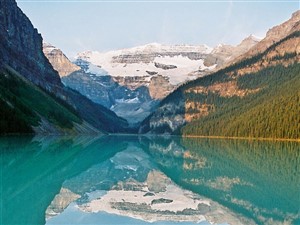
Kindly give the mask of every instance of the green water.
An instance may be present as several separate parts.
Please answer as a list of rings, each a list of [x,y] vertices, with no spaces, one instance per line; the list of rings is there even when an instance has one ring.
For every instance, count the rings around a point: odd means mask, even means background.
[[[150,171],[155,170],[159,171],[169,178],[182,189],[188,190],[210,199],[224,206],[237,215],[247,218],[257,224],[300,224],[300,148],[299,143],[287,142],[275,142],[203,139],[184,139],[175,137],[105,136],[107,137],[4,137],[0,139],[1,154],[0,159],[1,196],[0,219],[1,224],[108,224],[148,224],[147,222],[126,216],[115,215],[107,212],[91,213],[75,211],[72,205],[85,201],[85,197],[98,191],[108,191],[119,182],[124,180],[133,179],[138,182],[145,182]],[[56,214],[49,217],[47,210],[61,189],[67,189],[81,197],[55,210]],[[178,224],[170,221],[168,222],[156,222],[156,224]],[[192,222],[185,222],[184,224],[195,224]]]

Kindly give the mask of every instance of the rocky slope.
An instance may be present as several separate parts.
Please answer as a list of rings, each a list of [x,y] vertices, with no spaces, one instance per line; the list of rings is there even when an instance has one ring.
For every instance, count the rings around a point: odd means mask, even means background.
[[[272,45],[292,33],[296,31],[299,31],[300,27],[300,10],[299,10],[294,13],[293,13],[291,18],[287,21],[279,25],[272,28],[267,32],[266,37],[262,40],[255,46],[251,48],[250,49],[250,50],[243,54],[239,57],[234,60],[234,62],[237,62],[243,59],[248,58],[249,58],[263,52]]]
[[[51,65],[43,53],[42,49],[42,37],[32,25],[30,21],[24,13],[17,6],[16,2],[14,0],[0,1],[0,19],[1,23],[0,30],[0,43],[1,47],[0,49],[1,65],[8,65],[20,73],[29,80],[34,83],[48,90],[52,90],[55,86],[62,87],[58,74],[53,70]]]
[[[126,119],[129,123],[131,127],[135,127],[148,116],[153,112],[159,102],[152,98],[147,87],[141,86],[135,89],[131,89],[118,83],[110,76],[106,72],[99,68],[97,68],[97,73],[89,71],[87,63],[82,60],[77,60],[76,63],[81,66],[81,70],[72,73],[62,78],[63,83],[67,86],[79,92],[93,101],[102,105],[116,113],[119,116]]]
[[[0,133],[15,132],[37,132],[56,133],[57,128],[63,128],[64,133],[68,128],[72,133],[77,132],[94,132],[95,130],[107,132],[118,132],[128,125],[125,120],[118,117],[112,112],[81,95],[62,84],[59,76],[43,53],[42,38],[26,16],[18,7],[14,0],[0,1],[0,68],[2,83],[1,94],[0,98],[4,105],[1,109],[1,123],[3,126]],[[11,126],[7,126],[9,115],[13,115],[18,122],[13,130],[7,130]],[[18,125],[27,129],[21,131]],[[52,103],[41,107],[45,102]]]
[[[250,35],[250,36],[244,39],[241,43],[236,46],[226,45],[222,44],[217,46],[213,49],[211,53],[204,61],[204,65],[209,66],[215,64],[217,64],[217,68],[220,68],[226,66],[224,65],[228,65],[238,57],[242,55],[252,48],[254,46],[260,42],[260,39],[252,35]]]
[[[70,61],[61,50],[48,43],[43,42],[43,51],[45,55],[46,56],[53,67],[59,74],[60,77],[63,77],[81,69],[80,67],[70,62]]]
[[[299,129],[298,125],[293,125],[299,123],[300,119],[297,111],[299,94],[298,89],[299,85],[300,39],[300,28],[294,25],[299,23],[298,12],[293,15],[292,19],[270,30],[285,30],[286,27],[293,27],[294,32],[285,36],[277,42],[263,47],[261,43],[267,43],[273,37],[273,32],[268,32],[268,35],[257,46],[257,50],[252,49],[251,52],[260,52],[250,58],[246,58],[223,69],[209,76],[192,81],[182,86],[169,96],[161,103],[159,108],[149,117],[144,122],[140,129],[141,133],[149,132],[152,133],[181,133],[189,135],[239,136],[256,137],[299,138]],[[285,107],[291,108],[287,113],[283,113]],[[266,50],[261,52],[262,49]]]
[[[132,90],[125,86],[120,85],[112,79],[112,77],[108,75],[98,76],[94,74],[87,73],[82,70],[73,73],[69,75],[62,78],[63,83],[68,86],[78,91],[82,94],[86,96],[94,102],[100,104],[113,111],[119,116],[126,119],[130,124],[135,126],[148,116],[155,108],[159,101],[152,99],[147,88],[142,86],[134,90]]]

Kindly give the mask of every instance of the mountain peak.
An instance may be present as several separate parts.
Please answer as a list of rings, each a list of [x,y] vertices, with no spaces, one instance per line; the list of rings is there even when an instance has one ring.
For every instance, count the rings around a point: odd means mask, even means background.
[[[153,42],[151,43],[149,43],[143,46],[151,46],[160,47],[163,45],[161,43]]]
[[[300,20],[300,10],[297,10],[297,11],[293,13],[291,18],[293,18],[299,20]]]
[[[58,50],[55,46],[47,42],[44,42],[43,40],[43,49],[44,53],[47,52],[45,53],[50,53],[54,50]]]
[[[289,20],[286,21],[279,25],[272,27],[274,28],[269,29],[265,38],[263,39],[271,39],[275,41],[277,41],[281,39],[288,34],[289,34],[295,31],[295,25],[299,24],[300,20],[300,10],[297,10],[299,11],[294,12]]]
[[[293,32],[298,31],[300,30],[300,10],[299,10],[292,14],[292,15],[290,19],[280,24],[269,29],[265,37],[261,40],[253,47],[247,52],[234,60],[237,62],[244,58],[248,58],[259,53],[263,52],[269,47],[276,42],[277,42]],[[246,38],[240,45],[244,42],[244,41],[248,39]],[[249,38],[248,41],[250,40]]]
[[[251,35],[241,41],[241,43],[237,46],[247,46],[251,45],[253,46],[259,42],[261,41],[261,39],[257,37],[252,34]]]
[[[43,51],[46,57],[47,57],[49,61],[52,65],[54,69],[58,72],[60,77],[66,76],[72,73],[81,69],[80,67],[71,63],[70,61],[61,50],[49,43],[45,42],[43,42]]]
[[[258,42],[262,40],[263,39],[252,34],[245,39],[243,40],[248,40],[246,39],[251,40]]]

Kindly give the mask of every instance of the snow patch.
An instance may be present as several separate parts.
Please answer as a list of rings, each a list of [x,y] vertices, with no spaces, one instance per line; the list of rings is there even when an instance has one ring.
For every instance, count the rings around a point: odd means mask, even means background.
[[[107,76],[108,74],[107,72],[98,66],[91,64],[88,65],[88,70],[85,72],[92,74],[100,76]]]

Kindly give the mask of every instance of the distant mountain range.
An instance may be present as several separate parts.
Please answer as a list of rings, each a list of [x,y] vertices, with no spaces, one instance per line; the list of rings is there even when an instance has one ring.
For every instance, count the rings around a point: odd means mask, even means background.
[[[94,51],[90,51],[79,53],[76,58],[90,63],[90,65],[94,65],[103,69],[121,84],[125,85],[133,89],[143,85],[150,86],[150,91],[151,96],[157,99],[161,99],[169,94],[171,89],[162,93],[158,94],[151,87],[154,78],[160,75],[165,78],[170,86],[174,88],[180,84],[189,80],[192,80],[200,76],[206,75],[210,72],[221,66],[226,62],[246,52],[253,46],[258,43],[259,40],[253,36],[246,38],[239,46],[221,45],[221,44],[214,48],[211,48],[205,45],[164,45],[156,43],[149,44],[132,48],[113,51],[102,53]],[[139,79],[141,81],[133,83],[131,80],[132,78]]]
[[[73,63],[65,56],[61,50],[55,47],[50,44],[44,43],[43,48],[45,55],[53,66],[59,73],[64,84],[69,87],[78,91],[93,101],[102,105],[115,112],[117,115],[127,119],[131,126],[136,126],[154,111],[159,102],[178,87],[182,83],[207,75],[216,70],[245,52],[258,43],[260,40],[251,35],[236,46],[224,45],[221,44],[214,48],[203,45],[196,46],[188,45],[175,45],[169,46],[156,43],[149,44],[128,49],[117,50],[104,53],[90,51],[79,53]]]

